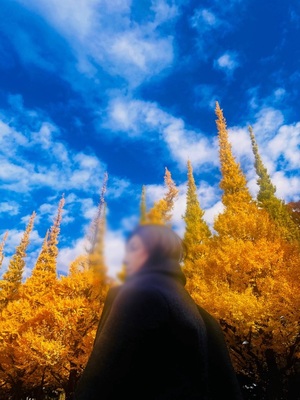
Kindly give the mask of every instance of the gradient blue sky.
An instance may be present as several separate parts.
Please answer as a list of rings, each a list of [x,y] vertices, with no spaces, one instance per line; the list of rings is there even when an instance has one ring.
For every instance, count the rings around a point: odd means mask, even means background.
[[[186,166],[188,157],[192,163],[200,200],[207,222],[212,226],[213,218],[222,210],[217,136],[214,110],[216,100],[220,103],[227,121],[234,153],[246,174],[249,187],[254,196],[257,192],[256,179],[247,127],[252,125],[261,155],[277,189],[277,195],[287,202],[300,200],[299,156],[300,130],[300,6],[298,1],[266,0],[191,1],[167,0],[2,0],[0,26],[0,154],[1,163],[0,240],[8,229],[9,235],[5,249],[4,271],[32,213],[36,210],[37,216],[28,253],[25,276],[29,276],[47,229],[51,226],[62,193],[66,200],[60,234],[58,268],[61,273],[67,272],[70,261],[83,251],[85,233],[96,211],[105,170],[108,174],[106,256],[110,274],[114,275],[120,268],[124,247],[124,235],[137,222],[142,184],[146,186],[148,207],[164,193],[163,179],[166,166],[181,191],[174,210],[173,227],[182,235],[184,227],[181,217],[185,210]]]

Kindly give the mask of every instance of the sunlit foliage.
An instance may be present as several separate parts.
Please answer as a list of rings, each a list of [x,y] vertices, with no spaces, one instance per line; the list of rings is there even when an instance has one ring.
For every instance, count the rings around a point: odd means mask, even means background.
[[[300,247],[297,233],[299,229],[299,201],[287,204],[275,196],[276,190],[259,154],[253,131],[249,128],[259,189],[257,198],[253,198],[248,187],[246,176],[233,153],[224,116],[220,106],[216,103],[216,124],[218,133],[219,153],[223,210],[216,217],[212,227],[208,226],[199,200],[191,162],[187,160],[186,210],[182,216],[185,224],[183,239],[187,252],[182,266],[187,278],[186,288],[197,303],[207,309],[221,323],[239,379],[249,385],[257,384],[256,398],[286,398],[290,380],[295,377],[300,361]],[[70,263],[67,275],[58,277],[56,269],[60,228],[63,217],[64,197],[60,200],[53,224],[47,232],[38,257],[30,275],[26,280],[22,277],[26,262],[26,253],[35,217],[33,213],[17,248],[0,280],[0,398],[19,399],[25,396],[42,399],[44,391],[59,390],[70,400],[76,383],[86,363],[91,350],[108,288],[117,282],[108,277],[104,254],[106,225],[106,203],[104,198],[108,177],[105,173],[97,211],[86,237],[86,250]],[[172,225],[172,215],[179,192],[169,170],[165,168],[164,182],[165,190],[163,197],[155,202],[149,210],[146,206],[146,186],[142,187],[140,206],[140,224],[155,223]],[[4,258],[5,244],[8,233],[5,233],[0,244],[0,266]],[[125,280],[125,270],[120,267],[119,280]]]
[[[147,212],[143,223],[152,223],[165,224],[170,222],[175,201],[178,196],[178,190],[175,183],[172,178],[171,173],[166,167],[165,169],[164,183],[166,190],[164,197],[155,202],[151,209]]]

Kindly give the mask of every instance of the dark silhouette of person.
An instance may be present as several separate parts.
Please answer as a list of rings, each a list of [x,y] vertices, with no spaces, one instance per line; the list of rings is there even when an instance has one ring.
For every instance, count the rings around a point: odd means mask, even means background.
[[[220,399],[241,400],[242,395],[220,324],[208,312],[195,303],[185,288],[186,280],[181,265],[185,253],[182,239],[168,226],[156,224],[138,225],[127,238],[124,262],[126,269],[126,279],[122,284],[112,287],[108,292],[97,331],[93,348],[83,373],[76,386],[74,400],[116,400],[120,399],[141,400],[204,400]]]

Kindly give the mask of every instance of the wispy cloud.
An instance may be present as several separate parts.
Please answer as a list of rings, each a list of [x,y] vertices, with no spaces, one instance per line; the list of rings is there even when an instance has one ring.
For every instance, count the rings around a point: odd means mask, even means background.
[[[174,20],[178,14],[178,10],[176,6],[162,0],[154,2],[148,13],[140,18],[132,13],[130,0],[113,2],[94,0],[88,1],[82,0],[77,2],[74,9],[74,1],[68,0],[62,2],[55,0],[51,2],[44,0],[34,0],[29,3],[23,0],[18,0],[23,6],[40,14],[68,43],[77,59],[77,67],[80,72],[92,76],[96,76],[99,67],[111,74],[120,76],[132,85],[139,84],[143,79],[153,76],[171,64],[173,60],[173,47],[171,30],[168,36],[162,36],[157,28]]]
[[[61,247],[59,250],[57,261],[57,270],[66,274],[68,273],[71,262],[72,262],[79,256],[85,254],[86,250],[86,243],[87,245],[85,238],[78,238],[80,239],[75,240],[68,245],[70,246],[65,247]]]
[[[194,131],[186,127],[184,122],[181,118],[177,118],[164,111],[155,103],[154,103],[120,97],[112,100],[108,108],[108,118],[104,126],[112,130],[122,132],[126,134],[126,138],[139,137],[145,140],[155,140],[159,138],[163,140],[167,147],[173,160],[177,162],[179,166],[185,168],[188,158],[194,164],[195,168],[205,164],[209,164],[213,166],[217,166],[217,156],[216,143],[214,140],[210,141],[203,133]]]
[[[64,143],[60,141],[60,134],[59,130],[55,125],[48,121],[43,121],[44,116],[40,116],[30,110],[22,109],[19,114],[22,115],[23,125],[16,129],[13,124],[20,125],[14,118],[10,116],[4,117],[4,112],[2,112],[2,120],[0,123],[0,157],[2,165],[0,176],[2,180],[1,185],[2,189],[18,192],[28,192],[31,188],[42,187],[48,187],[54,190],[62,191],[70,189],[88,191],[101,186],[101,179],[105,168],[103,163],[93,154],[88,154],[81,152],[75,152]],[[34,130],[33,125],[39,128]],[[27,156],[31,153],[31,157]]]
[[[191,25],[195,28],[202,32],[214,29],[218,27],[223,23],[212,10],[205,8],[200,8],[195,10],[193,15],[191,19]]]
[[[1,202],[0,205],[0,214],[9,213],[9,215],[18,215],[19,213],[19,205],[17,202],[13,201],[8,201],[10,202]]]
[[[233,73],[234,72],[236,68],[238,68],[240,64],[238,60],[238,56],[236,52],[226,52],[223,54],[218,58],[214,61],[214,67],[221,70],[225,72],[225,73],[228,77],[232,77]]]

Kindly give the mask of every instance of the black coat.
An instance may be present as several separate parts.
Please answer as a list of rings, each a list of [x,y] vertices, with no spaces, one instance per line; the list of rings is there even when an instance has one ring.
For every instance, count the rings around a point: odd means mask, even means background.
[[[179,265],[170,262],[159,265],[145,264],[140,271],[128,279],[120,286],[111,288],[108,293],[96,335],[93,349],[81,378],[77,384],[74,400],[117,400],[121,399],[140,400],[206,400],[226,398],[233,400],[242,399],[239,387],[220,326],[212,316],[194,302],[184,287],[185,278]]]

